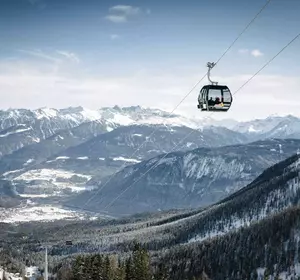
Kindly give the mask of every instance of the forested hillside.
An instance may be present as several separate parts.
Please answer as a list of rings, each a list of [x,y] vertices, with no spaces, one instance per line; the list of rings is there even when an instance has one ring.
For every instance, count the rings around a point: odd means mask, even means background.
[[[281,277],[276,279],[298,279],[284,277],[290,275],[300,276],[299,254],[300,222],[300,180],[300,155],[297,154],[267,169],[251,183],[227,198],[213,205],[200,209],[176,211],[138,215],[121,219],[97,220],[86,222],[33,223],[21,224],[17,227],[8,224],[2,227],[5,231],[1,233],[2,241],[0,245],[3,249],[2,253],[17,264],[25,260],[42,267],[44,259],[44,244],[48,244],[50,270],[54,272],[64,263],[69,263],[74,257],[86,254],[101,254],[110,256],[117,255],[117,271],[122,271],[126,260],[139,243],[148,252],[151,262],[150,273],[168,273],[170,277],[157,279],[192,279],[206,275],[212,279],[256,279],[265,279],[274,280],[274,278],[257,278],[269,275]],[[72,240],[73,245],[65,245],[66,240]],[[92,260],[90,256],[83,262],[87,263]],[[94,271],[91,266],[85,275]],[[120,278],[103,278],[116,280]],[[93,261],[101,261],[95,257]]]

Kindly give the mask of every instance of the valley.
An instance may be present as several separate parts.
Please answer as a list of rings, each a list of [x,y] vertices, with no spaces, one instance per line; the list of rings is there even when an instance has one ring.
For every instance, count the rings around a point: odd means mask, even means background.
[[[0,233],[5,240],[1,245],[10,255],[14,255],[15,261],[22,258],[23,254],[31,251],[33,262],[41,265],[43,261],[43,251],[40,244],[47,243],[50,249],[49,254],[51,270],[57,271],[59,264],[75,257],[82,252],[112,254],[117,251],[119,255],[126,256],[128,250],[133,250],[135,242],[139,242],[149,251],[153,263],[163,263],[173,278],[205,274],[216,279],[223,279],[224,274],[236,278],[241,273],[240,264],[237,257],[245,259],[243,274],[246,280],[251,273],[256,277],[270,275],[283,277],[300,276],[298,254],[299,248],[299,229],[300,217],[299,213],[300,185],[300,155],[296,154],[268,168],[249,184],[225,199],[207,207],[190,210],[176,210],[157,213],[140,214],[121,219],[101,218],[89,221],[72,221],[62,220],[56,223],[46,222],[38,222],[24,223],[14,226],[10,223],[2,225],[4,230]],[[250,263],[246,261],[247,254],[252,256],[256,261]],[[65,245],[66,241],[72,239],[72,245]],[[188,270],[182,268],[181,263],[189,266]],[[222,270],[214,269],[221,264]],[[280,251],[281,258],[277,258]],[[16,249],[22,247],[22,251]]]
[[[237,280],[241,272],[246,277],[251,274],[255,277],[270,275],[284,277],[291,274],[300,276],[298,254],[298,234],[300,190],[299,186],[300,162],[300,119],[290,116],[269,118],[245,123],[221,122],[206,119],[203,126],[197,128],[194,122],[178,115],[167,118],[165,113],[156,109],[146,109],[138,107],[102,109],[92,114],[93,118],[83,118],[88,114],[82,109],[62,109],[64,119],[73,119],[70,124],[59,124],[59,111],[52,115],[44,113],[43,117],[26,117],[26,121],[33,123],[44,119],[48,124],[48,135],[43,138],[38,130],[30,137],[41,137],[37,143],[27,142],[28,134],[18,135],[19,147],[7,145],[0,159],[1,180],[0,185],[0,236],[1,258],[9,258],[12,266],[19,267],[24,259],[38,266],[43,266],[44,250],[43,243],[48,245],[49,270],[55,274],[68,269],[61,264],[67,264],[83,253],[117,254],[124,259],[137,242],[147,249],[153,266],[164,264],[165,268],[173,278],[206,275],[215,279],[224,279],[224,274]],[[241,270],[235,256],[241,253],[240,249],[257,260]],[[18,120],[8,120],[0,114],[2,140],[15,135],[5,128],[5,122],[18,126]],[[274,260],[275,256],[282,248],[279,240],[296,250],[281,251],[285,259]],[[51,128],[51,118],[58,118],[55,122],[59,129]],[[270,237],[267,233],[270,228],[275,234]],[[287,258],[293,258],[294,262],[283,261]],[[67,240],[72,240],[72,245],[66,245]],[[188,135],[187,139],[181,144],[181,139]],[[223,266],[221,273],[216,267]],[[266,251],[259,250],[263,245]],[[242,250],[239,244],[245,244]]]

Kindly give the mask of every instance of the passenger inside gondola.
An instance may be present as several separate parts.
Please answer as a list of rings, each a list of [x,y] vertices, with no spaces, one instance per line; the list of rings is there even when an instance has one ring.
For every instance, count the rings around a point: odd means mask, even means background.
[[[220,104],[220,98],[218,97],[216,97],[215,102],[215,104]]]
[[[210,99],[208,101],[208,105],[210,106],[214,106],[215,104],[215,102],[214,102],[212,97],[210,97]]]

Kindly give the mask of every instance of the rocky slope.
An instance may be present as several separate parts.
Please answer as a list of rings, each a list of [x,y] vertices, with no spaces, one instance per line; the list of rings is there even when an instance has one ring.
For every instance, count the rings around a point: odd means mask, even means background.
[[[91,209],[99,211],[108,211],[115,214],[129,214],[139,212],[164,210],[172,208],[181,208],[205,206],[215,202],[234,192],[249,183],[265,169],[285,158],[297,152],[300,147],[300,140],[288,140],[272,139],[248,144],[243,144],[214,148],[201,148],[186,152],[174,152],[167,155],[162,155],[125,168],[115,175],[99,182],[96,178],[91,179],[88,184],[93,186],[98,185],[98,189],[89,192],[85,192],[70,200],[67,204],[79,206],[93,196],[88,206]],[[119,199],[109,206],[117,197]]]

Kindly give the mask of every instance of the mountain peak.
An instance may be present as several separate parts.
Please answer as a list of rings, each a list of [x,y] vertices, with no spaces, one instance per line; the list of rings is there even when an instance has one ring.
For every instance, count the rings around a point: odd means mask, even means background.
[[[57,116],[59,112],[57,109],[50,108],[46,107],[44,107],[34,110],[34,114],[35,113],[37,118],[39,119],[44,118],[51,119],[49,118],[57,117]]]
[[[60,109],[59,111],[64,114],[73,113],[79,113],[85,110],[86,109],[81,106],[74,107],[70,106],[70,107]]]

